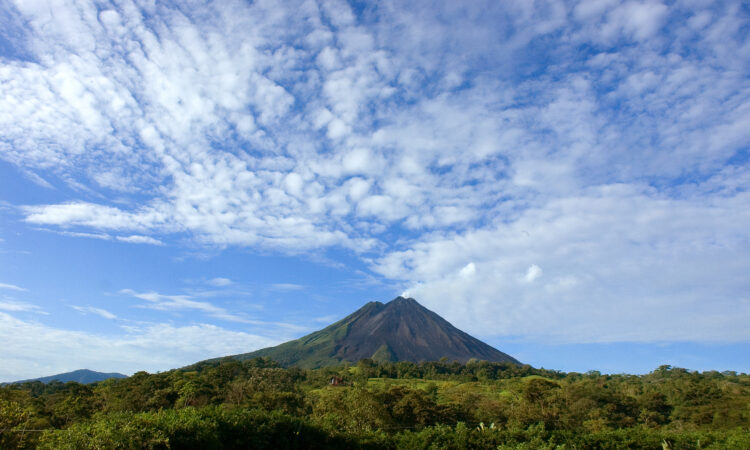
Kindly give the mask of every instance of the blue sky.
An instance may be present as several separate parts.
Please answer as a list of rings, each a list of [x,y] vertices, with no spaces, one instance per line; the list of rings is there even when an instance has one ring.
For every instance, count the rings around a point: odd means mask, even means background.
[[[532,365],[562,370],[645,373],[664,363],[699,370],[750,370],[750,164],[750,8],[741,1],[593,0],[589,1],[417,2],[256,1],[188,2],[48,0],[18,0],[0,4],[0,361],[0,382],[84,368],[106,371],[166,370],[211,357],[254,350],[312,332],[369,302],[408,294],[464,330]]]

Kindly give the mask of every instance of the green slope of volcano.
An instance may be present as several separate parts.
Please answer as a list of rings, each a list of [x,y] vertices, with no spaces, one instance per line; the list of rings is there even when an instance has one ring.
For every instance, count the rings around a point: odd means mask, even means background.
[[[410,298],[397,297],[389,303],[371,302],[343,319],[321,330],[298,339],[276,346],[230,357],[240,360],[262,357],[270,357],[286,367],[293,366],[313,368],[336,364],[344,361],[355,362],[367,357],[379,361],[410,361],[414,362],[438,360],[444,357],[464,363],[470,359],[474,359],[501,362],[519,363],[517,360],[456,328],[441,317]]]

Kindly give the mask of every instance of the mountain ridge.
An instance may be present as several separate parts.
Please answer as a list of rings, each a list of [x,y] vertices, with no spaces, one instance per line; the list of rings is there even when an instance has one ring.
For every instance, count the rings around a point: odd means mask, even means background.
[[[518,360],[459,330],[437,314],[421,305],[415,299],[400,296],[387,303],[369,302],[353,313],[326,327],[295,340],[251,352],[225,357],[242,360],[260,357],[270,357],[285,367],[294,366],[314,368],[346,362],[354,362],[367,358],[379,361],[408,361],[415,362],[437,360],[445,358],[463,363],[473,359],[520,364]]]
[[[112,378],[127,378],[127,375],[119,373],[108,373],[98,372],[87,369],[79,369],[72,371],[48,376],[22,380],[5,383],[3,384],[16,384],[39,381],[45,384],[56,380],[64,383],[72,381],[82,384],[87,384],[101,381]]]

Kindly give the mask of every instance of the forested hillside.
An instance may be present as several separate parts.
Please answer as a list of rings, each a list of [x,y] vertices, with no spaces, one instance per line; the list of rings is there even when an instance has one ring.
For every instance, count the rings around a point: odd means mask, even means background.
[[[363,360],[356,364],[316,369],[281,368],[272,360],[261,358],[241,362],[232,360],[204,363],[185,369],[155,374],[140,372],[124,380],[110,380],[92,385],[34,382],[0,388],[0,448],[391,448],[496,448],[500,449],[647,448],[701,449],[712,448],[750,448],[750,376],[745,374],[709,372],[700,373],[664,366],[644,376],[564,373],[505,363],[472,362],[384,363]]]

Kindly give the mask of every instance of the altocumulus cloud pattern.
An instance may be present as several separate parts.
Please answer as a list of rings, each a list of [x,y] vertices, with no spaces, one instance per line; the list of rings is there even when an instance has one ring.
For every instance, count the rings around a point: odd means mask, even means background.
[[[62,200],[14,206],[26,224],[59,233],[138,244],[237,247],[289,255],[335,248],[351,253],[377,275],[474,333],[566,342],[749,340],[750,207],[748,153],[750,141],[750,46],[747,4],[740,1],[619,1],[387,2],[353,5],[338,1],[172,2],[135,1],[21,0],[1,5],[3,36],[0,45],[0,157],[40,185],[74,192]],[[231,312],[194,299],[125,290],[155,305],[179,305],[233,321]]]

